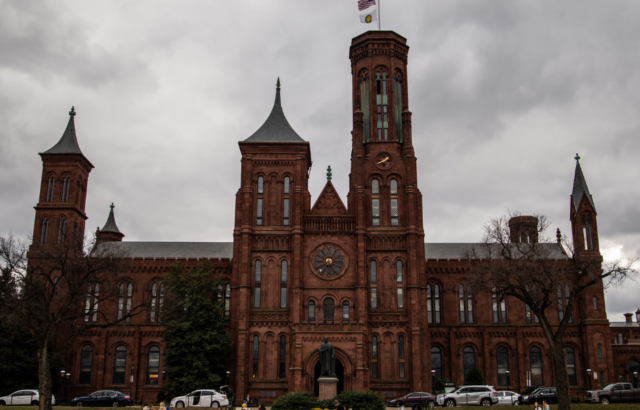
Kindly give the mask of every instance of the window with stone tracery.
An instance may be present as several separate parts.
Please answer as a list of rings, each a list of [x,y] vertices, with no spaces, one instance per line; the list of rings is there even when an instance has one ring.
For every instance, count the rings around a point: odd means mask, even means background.
[[[257,180],[257,189],[256,191],[258,196],[256,204],[256,226],[263,226],[263,206],[264,184],[264,176],[259,176]]]
[[[290,200],[289,196],[290,190],[290,180],[288,176],[284,178],[284,187],[283,210],[283,226],[289,226],[290,204]]]
[[[405,341],[404,336],[399,336],[398,341],[398,348],[399,370],[399,379],[403,380],[406,377],[405,372]]]
[[[262,268],[262,264],[261,260],[255,260],[254,293],[254,303],[253,307],[257,309],[261,307],[261,288]]]
[[[395,179],[390,179],[390,216],[391,216],[390,220],[391,226],[399,226],[399,209],[398,186],[398,181]]]
[[[378,309],[378,304],[377,273],[377,262],[373,259],[370,263],[370,305],[371,309]]]
[[[396,280],[397,286],[396,288],[397,306],[398,309],[404,309],[404,292],[403,283],[404,279],[403,264],[399,259],[396,263]]]
[[[286,259],[281,262],[281,273],[280,296],[280,308],[285,309],[287,306],[287,293],[288,271],[288,263]]]
[[[388,140],[388,113],[387,82],[387,73],[384,71],[378,71],[376,74],[376,93],[377,115],[377,136],[379,141]]]
[[[380,226],[380,184],[378,179],[373,179],[371,183],[372,207],[372,226],[376,227]]]
[[[371,340],[371,379],[378,379],[378,371],[379,373],[378,364],[378,341],[377,336],[373,336]]]

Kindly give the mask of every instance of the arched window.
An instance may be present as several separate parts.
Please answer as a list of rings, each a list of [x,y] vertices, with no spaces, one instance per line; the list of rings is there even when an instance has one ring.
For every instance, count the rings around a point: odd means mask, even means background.
[[[568,309],[571,291],[569,285],[565,285],[565,299],[564,306],[565,304],[565,309]],[[573,323],[573,317],[572,312],[569,317],[569,323]]]
[[[343,301],[342,306],[342,318],[343,322],[349,322],[350,318],[350,306],[348,301]]]
[[[531,386],[535,387],[543,385],[543,379],[542,354],[541,350],[538,346],[534,346],[530,348],[529,356],[530,362]]]
[[[500,346],[496,351],[496,361],[497,365],[498,385],[501,386],[508,386],[509,384],[508,376],[509,366],[509,355],[508,350],[505,346]]]
[[[441,316],[440,295],[440,288],[438,284],[434,284],[434,302],[433,306],[435,315],[435,323],[440,325],[441,321]]]
[[[468,346],[463,349],[463,357],[464,383],[469,385],[468,376],[469,372],[476,367],[475,360],[475,351],[472,347]]]
[[[66,218],[63,216],[59,219],[58,224],[58,232],[57,239],[58,243],[60,243],[64,242],[66,235],[67,223]]]
[[[373,179],[371,182],[372,207],[372,226],[376,227],[380,226],[380,197],[379,199],[380,191],[380,185],[378,179]]]
[[[284,309],[287,308],[287,292],[288,270],[288,261],[284,259],[281,263],[281,274],[280,297],[280,308]]]
[[[53,281],[53,293],[52,297],[55,298],[59,297],[58,296],[58,284],[60,277],[55,277]]]
[[[397,73],[394,77],[394,109],[395,129],[396,141],[403,142],[402,127],[402,115],[401,80],[401,76]]]
[[[633,385],[634,389],[639,387],[638,378],[636,375],[640,376],[640,364],[639,360],[631,359],[628,364],[629,374],[629,380]]]
[[[378,305],[377,281],[377,262],[373,259],[370,263],[370,305],[371,309],[377,309]]]
[[[498,300],[497,292],[494,286],[491,293],[492,299],[492,303],[493,323],[498,325],[501,321],[503,325],[506,324],[507,315],[506,314],[506,302],[504,298]]]
[[[231,287],[229,283],[228,282],[225,286],[224,301],[224,316],[228,318],[230,317],[230,307],[231,291]]]
[[[591,215],[587,215],[583,214],[582,217],[583,228],[584,246],[584,250],[593,250],[592,226]]]
[[[473,304],[473,297],[470,289],[467,289],[466,300],[465,304],[465,294],[463,285],[459,285],[458,293],[459,299],[459,305],[460,323],[467,323],[472,324],[474,323]]]
[[[254,335],[253,340],[253,353],[252,374],[252,378],[257,378],[258,376],[259,354],[259,339],[258,335]]]
[[[280,337],[280,347],[279,374],[279,378],[281,379],[285,379],[286,377],[286,356],[287,354],[286,349],[287,345],[286,342],[286,338],[284,335]]]
[[[326,298],[323,303],[323,317],[324,321],[333,321],[334,319],[335,307],[335,303],[333,299],[331,298]]]
[[[370,142],[370,126],[369,93],[369,77],[367,73],[366,73],[361,76],[360,83],[360,87],[361,109],[363,113],[363,143]]]
[[[378,140],[388,140],[388,119],[387,96],[387,74],[383,70],[382,72],[378,71],[376,74],[376,90],[377,98],[376,96],[377,106],[377,132]]]
[[[530,237],[528,229],[526,230],[525,231],[525,239],[526,243],[530,243]]]
[[[151,346],[148,351],[147,376],[147,385],[158,385],[159,383],[160,354],[160,348],[157,346]]]
[[[397,286],[396,291],[397,295],[397,309],[404,309],[403,275],[403,263],[399,259],[396,263],[396,280]]]
[[[539,324],[539,319],[537,315],[533,314],[533,313],[529,305],[525,303],[525,313],[526,323],[531,325],[533,321],[535,324]],[[536,288],[534,285],[532,292],[531,292],[534,297],[536,292]],[[527,285],[525,285],[526,291],[529,292],[529,289]]]
[[[432,289],[431,284],[427,284],[426,293],[427,291],[427,307],[428,323],[431,324],[433,323],[433,315],[432,306],[433,302],[432,293]]]
[[[124,315],[124,304],[126,292],[126,285],[125,283],[121,283],[119,287],[118,301],[117,308],[117,320],[123,319]]]
[[[81,350],[81,354],[79,378],[79,385],[87,385],[91,384],[92,366],[93,352],[93,348],[89,345],[84,345]]]
[[[398,187],[398,183],[396,179],[390,179],[390,206],[391,226],[399,226],[399,210]]]
[[[70,177],[66,174],[63,178],[63,186],[61,196],[61,202],[68,202],[69,191],[70,185]]]
[[[564,317],[564,306],[563,299],[562,288],[559,284],[557,287],[557,299],[558,313],[559,321],[562,321]]]
[[[576,367],[575,358],[575,353],[573,348],[569,346],[565,346],[565,359],[566,363],[569,382],[569,386],[578,386],[577,379]]]
[[[113,383],[111,384],[117,385],[121,385],[125,384],[126,363],[127,355],[127,350],[125,346],[120,345],[116,348],[114,358]]]
[[[263,204],[264,184],[264,180],[263,176],[259,176],[257,180],[257,195],[258,195],[256,207],[256,226],[263,226]]]
[[[261,260],[255,260],[254,293],[254,308],[259,309],[261,306],[261,284],[262,268],[262,264]]]
[[[594,311],[598,311],[597,301],[597,297],[594,296],[593,299],[593,309]]]
[[[130,316],[127,316],[130,314],[132,306],[132,299],[133,287],[132,283],[121,283],[119,287],[118,299],[117,312],[117,319],[119,320],[126,316],[125,322],[130,322]]]
[[[371,366],[371,378],[374,379],[378,379],[378,341],[377,336],[373,336],[371,340],[371,355],[372,359]]]
[[[94,284],[88,284],[87,288],[87,292],[85,304],[85,310],[84,321],[87,322],[91,321],[93,322],[97,322],[99,302],[100,283]]]
[[[624,343],[623,334],[621,333],[619,333],[618,340],[619,340],[618,342],[619,344],[623,344]]]
[[[399,370],[399,379],[405,379],[405,341],[404,336],[399,336],[398,341],[398,348]]]
[[[289,199],[290,191],[290,180],[287,175],[284,179],[284,186],[283,211],[283,226],[289,226],[290,203],[290,197]]]
[[[45,202],[52,202],[53,200],[53,195],[55,187],[55,177],[51,174],[48,178],[47,191],[46,195]]]
[[[443,377],[442,368],[442,353],[439,347],[431,347],[431,371],[435,370],[435,376],[434,374],[435,379]]]
[[[48,233],[49,224],[49,220],[46,216],[42,219],[41,226],[41,231],[40,242],[41,244],[45,244],[47,243]]]
[[[153,282],[151,288],[151,294],[150,317],[150,323],[162,322],[161,317],[162,308],[164,297],[164,288],[162,282]]]
[[[308,310],[308,321],[310,322],[314,322],[316,318],[316,309],[315,301],[309,301]]]
[[[597,344],[597,355],[599,360],[602,360],[603,358],[603,353],[602,346],[601,344]]]

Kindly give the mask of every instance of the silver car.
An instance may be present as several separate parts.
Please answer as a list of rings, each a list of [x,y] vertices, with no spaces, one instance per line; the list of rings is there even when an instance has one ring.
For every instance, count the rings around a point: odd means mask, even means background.
[[[211,407],[216,408],[229,406],[229,402],[227,396],[220,393],[212,389],[204,389],[195,391],[185,396],[177,397],[171,400],[170,407]]]
[[[14,406],[19,405],[34,406],[38,406],[39,402],[39,393],[37,389],[32,389],[28,390],[23,390],[17,391],[9,395],[4,397],[0,397],[0,406],[5,405],[12,405]],[[52,405],[56,405],[55,395],[52,395]]]
[[[498,404],[498,392],[491,386],[463,386],[449,393],[437,395],[437,401],[438,405],[449,407],[475,405],[490,406],[494,404]]]
[[[512,405],[517,406],[519,405],[520,395],[517,393],[509,391],[499,391],[498,394],[498,405]]]

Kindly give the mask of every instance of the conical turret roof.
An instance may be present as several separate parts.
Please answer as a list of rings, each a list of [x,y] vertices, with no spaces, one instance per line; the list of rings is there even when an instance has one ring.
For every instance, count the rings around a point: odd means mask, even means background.
[[[106,223],[102,229],[101,228],[101,232],[112,232],[121,233],[118,228],[116,224],[114,214],[114,210],[113,210],[115,206],[114,207],[113,202],[110,207],[111,209]]]
[[[69,113],[70,117],[66,128],[60,140],[53,147],[43,153],[47,154],[82,154],[77,140],[75,128],[74,118],[76,114],[73,106]]]
[[[280,88],[280,82],[278,77],[276,92],[276,96],[273,108],[269,116],[265,122],[255,133],[245,140],[245,142],[275,142],[298,143],[302,143],[306,142],[295,132],[288,122],[285,116],[281,105]]]
[[[572,195],[573,204],[575,210],[577,210],[582,200],[583,196],[585,196],[595,211],[595,205],[592,196],[589,191],[586,181],[579,162],[580,157],[576,153],[576,165],[575,172]]]

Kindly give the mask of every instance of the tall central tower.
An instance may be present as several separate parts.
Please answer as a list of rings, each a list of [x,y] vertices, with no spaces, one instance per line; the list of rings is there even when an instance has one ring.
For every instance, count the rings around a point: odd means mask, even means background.
[[[403,334],[407,345],[403,358],[411,358],[411,363],[403,364],[401,357],[398,372],[401,379],[411,380],[413,391],[427,388],[430,375],[429,359],[425,353],[429,351],[428,334],[426,317],[418,301],[426,299],[424,277],[425,268],[424,235],[422,216],[422,197],[417,185],[417,170],[411,132],[411,113],[408,106],[407,65],[408,49],[405,38],[392,31],[369,31],[353,39],[350,49],[353,95],[353,120],[350,188],[348,196],[349,212],[356,217],[356,234],[358,242],[358,301],[361,317],[368,317],[368,331],[373,335],[386,333],[373,318],[387,317],[397,323],[396,333]],[[376,357],[371,356],[371,388],[375,389],[376,380],[384,380],[387,375],[377,373]],[[371,351],[376,350],[373,344],[380,339],[373,339]]]

